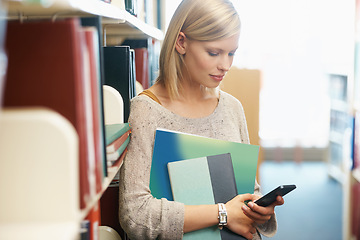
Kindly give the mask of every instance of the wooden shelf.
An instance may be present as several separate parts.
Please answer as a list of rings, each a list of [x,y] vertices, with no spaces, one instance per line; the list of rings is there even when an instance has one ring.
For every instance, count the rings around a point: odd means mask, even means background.
[[[104,17],[103,20],[103,26],[107,36],[125,36],[131,38],[139,38],[150,37],[154,38],[158,40],[162,40],[164,36],[162,31],[156,28],[145,23],[129,13],[124,10],[124,18],[120,19]]]
[[[135,38],[151,37],[160,40],[164,39],[162,31],[140,20],[125,10],[99,0],[65,0],[43,1],[43,4],[37,3],[30,3],[26,1],[2,0],[4,5],[7,9],[9,19],[19,19],[23,20],[42,19],[52,19],[76,16],[84,17],[85,16],[99,16],[103,17],[103,23],[107,35],[118,36],[125,36]]]
[[[112,5],[99,0],[55,0],[39,1],[35,2],[33,1],[29,1],[3,0],[4,6],[8,9],[9,16],[19,16],[20,14],[24,17],[28,18],[32,18],[51,17],[57,15],[61,16],[64,15],[77,15],[75,16],[84,15],[97,15],[112,18],[124,19],[123,14],[124,10],[118,8]]]

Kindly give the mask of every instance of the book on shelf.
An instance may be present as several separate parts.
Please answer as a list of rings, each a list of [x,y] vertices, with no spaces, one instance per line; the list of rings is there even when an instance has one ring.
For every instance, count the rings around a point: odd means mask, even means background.
[[[106,147],[106,152],[108,153],[112,153],[116,152],[116,151],[125,141],[131,133],[131,129],[130,129],[121,136],[112,142],[108,145]]]
[[[353,141],[353,168],[356,169],[360,169],[360,112],[355,112],[354,120],[354,124]]]
[[[95,97],[94,99],[99,99],[99,108],[101,131],[100,133],[102,149],[104,149],[105,143],[105,136],[104,134],[105,130],[104,125],[105,121],[104,106],[104,92],[102,86],[104,82],[104,60],[103,47],[102,49],[103,43],[103,39],[102,35],[103,31],[102,26],[101,16],[96,16],[92,17],[84,17],[80,18],[81,25],[85,27],[95,27],[97,31],[97,41],[94,39],[95,42],[97,42],[98,46],[93,46],[96,48],[97,54],[95,52],[96,58],[96,67],[97,71],[99,88],[98,89],[99,94],[98,98]],[[105,149],[102,153],[103,155],[103,174],[105,177],[107,176],[106,157]]]
[[[204,157],[182,160],[168,163],[168,169],[173,197],[175,201],[181,202],[187,205],[205,205],[221,203],[226,203],[237,195],[237,189],[236,185],[233,165],[230,152],[225,154],[213,155]],[[221,232],[216,225],[192,232],[185,233],[183,239],[236,239],[246,239],[226,228],[224,228]]]
[[[127,136],[127,137],[121,146],[113,152],[109,153],[107,153],[107,157],[108,165],[110,162],[111,166],[115,161],[119,160],[118,159],[124,151],[128,144],[130,140],[130,136]]]
[[[120,156],[117,160],[111,163],[112,165],[109,167],[113,167],[117,168],[121,167],[121,166],[126,155],[128,150],[128,148],[126,147]],[[117,181],[115,180],[117,179],[118,181],[119,171],[115,176],[113,180]]]
[[[95,188],[87,170],[94,164],[94,140],[92,130],[93,124],[91,86],[90,82],[95,78],[90,78],[89,64],[86,58],[87,53],[85,33],[82,29],[78,18],[70,18],[56,21],[42,20],[24,22],[8,21],[6,43],[6,50],[10,56],[4,95],[4,106],[12,107],[25,106],[42,106],[55,110],[71,122],[77,131],[79,138],[79,165],[80,207],[84,208],[90,200]]]
[[[147,49],[145,48],[136,48],[135,50],[134,48],[135,54],[136,74],[136,80],[140,83],[144,89],[148,89],[150,87],[149,74],[149,54]]]
[[[145,0],[144,6],[145,10],[145,22],[150,25],[155,27],[160,28],[156,22],[158,14],[158,6],[159,2],[156,0]]]
[[[109,167],[112,166],[122,158],[124,157],[124,153],[130,140],[131,129],[129,123],[123,123],[121,124],[113,124],[105,125],[105,127],[106,133],[105,131],[106,138],[107,148],[109,151],[107,150],[107,163]]]
[[[104,177],[106,176],[103,169],[108,167],[104,166],[106,159],[104,155],[105,149],[104,143],[103,124],[104,124],[101,103],[102,103],[101,98],[100,90],[101,86],[99,70],[99,52],[98,33],[96,27],[84,27],[85,37],[86,41],[86,45],[88,49],[89,58],[89,69],[91,81],[90,80],[91,88],[91,97],[90,101],[92,105],[93,128],[88,130],[88,134],[92,133],[94,141],[94,165],[93,169],[88,169],[91,176],[95,175],[96,188],[96,192],[99,193],[102,189],[102,185]]]
[[[145,89],[149,88],[151,84],[150,77],[150,69],[158,59],[155,59],[155,58],[154,54],[151,54],[152,52],[153,47],[151,39],[128,39],[124,41],[122,45],[126,45],[135,51],[136,78],[136,79],[142,86]],[[157,73],[157,68],[156,70],[154,66],[153,71]]]
[[[128,46],[115,46],[113,47],[103,47],[104,53],[104,62],[105,84],[110,86],[114,88],[119,92],[123,99],[124,105],[124,121],[122,122],[127,122],[129,116],[130,110],[130,100],[135,96],[134,93],[135,86],[131,86],[136,82],[132,79],[132,74],[131,70],[132,62],[130,47]]]
[[[169,200],[173,200],[167,167],[167,163],[181,160],[222,154],[226,153],[230,153],[231,155],[234,171],[236,185],[238,194],[250,193],[254,193],[255,180],[259,150],[259,146],[210,138],[179,132],[162,129],[156,129],[155,139],[150,176],[150,189],[153,196],[158,199],[165,198]]]
[[[105,125],[105,131],[106,141],[106,145],[108,146],[123,135],[127,133],[131,128],[129,123],[122,123],[120,124],[111,124]]]
[[[356,238],[354,239],[360,239],[360,183],[358,182],[357,182],[352,185],[351,190],[351,227],[350,225],[352,236]]]
[[[130,94],[132,97],[136,96],[136,81],[135,58],[135,51],[132,49],[130,49],[130,92],[131,90]]]
[[[88,239],[93,240],[98,240],[98,229],[101,224],[101,204],[99,199],[90,211],[89,211],[88,215],[84,218],[89,221],[89,227],[88,231],[90,238]]]
[[[81,221],[80,232],[80,240],[90,240],[90,221],[85,219]]]
[[[137,5],[137,1],[135,0],[125,0],[125,10],[131,14],[135,16],[137,16],[138,12]]]
[[[4,45],[6,33],[6,11],[4,7],[0,4],[0,51],[0,96],[2,96],[3,92],[5,75],[7,66],[7,57],[6,53],[4,49]],[[0,97],[0,107],[2,107],[2,97]]]

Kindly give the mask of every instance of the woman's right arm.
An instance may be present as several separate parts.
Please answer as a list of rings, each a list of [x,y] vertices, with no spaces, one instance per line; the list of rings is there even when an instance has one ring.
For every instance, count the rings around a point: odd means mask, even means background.
[[[184,204],[163,199],[155,199],[151,194],[149,187],[153,147],[156,125],[159,121],[159,114],[152,109],[153,105],[144,99],[138,98],[134,98],[131,104],[131,110],[129,120],[132,129],[131,140],[128,146],[128,151],[123,164],[120,170],[119,197],[119,218],[121,226],[132,240],[141,239],[181,239],[183,235]]]
[[[257,197],[251,194],[243,194],[235,197],[231,200],[225,204],[227,210],[228,218],[228,223],[227,227],[232,231],[238,234],[243,236],[248,239],[252,239],[253,235],[256,231],[253,221],[245,215],[242,209],[245,200],[253,199]],[[188,232],[216,225],[219,223],[218,217],[219,209],[217,204],[215,205],[195,205],[197,206],[187,205],[185,207],[184,232]]]

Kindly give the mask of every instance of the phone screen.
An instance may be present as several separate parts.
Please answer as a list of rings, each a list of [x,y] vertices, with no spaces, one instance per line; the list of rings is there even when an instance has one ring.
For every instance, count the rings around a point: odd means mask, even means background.
[[[290,192],[296,188],[296,185],[281,185],[279,186],[270,192],[263,196],[259,199],[254,202],[257,204],[257,205],[265,207],[271,204],[275,201],[277,196],[283,196]]]

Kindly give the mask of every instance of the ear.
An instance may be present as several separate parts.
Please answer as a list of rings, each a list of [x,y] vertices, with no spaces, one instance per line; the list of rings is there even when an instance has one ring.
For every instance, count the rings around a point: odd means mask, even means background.
[[[184,55],[186,52],[186,35],[182,32],[180,32],[177,38],[175,47],[178,53],[182,55]]]

